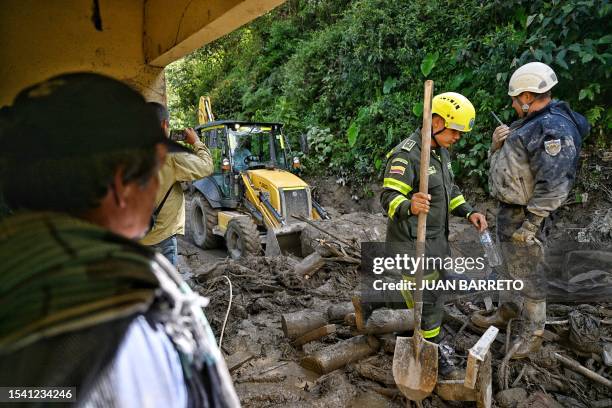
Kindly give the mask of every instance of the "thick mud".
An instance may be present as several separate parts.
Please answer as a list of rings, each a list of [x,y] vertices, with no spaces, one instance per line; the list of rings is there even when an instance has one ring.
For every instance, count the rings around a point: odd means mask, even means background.
[[[347,305],[359,288],[358,265],[349,261],[358,255],[360,241],[384,241],[387,221],[377,203],[377,193],[367,189],[362,197],[355,194],[357,190],[335,182],[324,182],[319,192],[334,219],[317,223],[323,231],[308,226],[302,234],[302,251],[304,256],[316,252],[325,260],[324,265],[306,278],[296,267],[302,260],[294,256],[266,257],[251,257],[237,261],[227,259],[223,249],[204,251],[191,244],[188,238],[179,240],[180,270],[192,287],[211,300],[205,312],[218,339],[223,335],[221,348],[230,368],[242,404],[247,407],[406,407],[406,401],[394,384],[391,372],[395,334],[376,335],[377,352],[323,375],[303,367],[303,358],[359,335],[350,317],[327,322],[335,325],[334,332],[299,346],[282,331],[281,315],[306,310],[327,314],[330,306]],[[543,349],[525,359],[503,363],[508,337],[503,328],[492,346],[492,391],[494,407],[612,407],[612,389],[582,375],[560,363],[555,353],[571,358],[589,370],[607,379],[612,379],[612,302],[549,303]],[[569,202],[560,212],[558,228],[573,240],[589,240],[605,252],[612,241],[612,201],[607,200],[605,188],[598,197],[595,191],[586,203]],[[446,343],[455,349],[459,366],[465,367],[468,351],[478,340],[483,331],[469,323],[469,314],[487,308],[482,295],[475,295],[448,302],[443,328]],[[612,287],[612,264],[574,282],[590,290],[599,287]],[[453,219],[450,228],[450,242],[478,242],[478,235],[466,221]],[[435,394],[423,401],[423,407],[476,407],[474,402],[443,401]],[[490,200],[481,200],[477,205],[478,210],[486,214],[493,232],[496,207]]]

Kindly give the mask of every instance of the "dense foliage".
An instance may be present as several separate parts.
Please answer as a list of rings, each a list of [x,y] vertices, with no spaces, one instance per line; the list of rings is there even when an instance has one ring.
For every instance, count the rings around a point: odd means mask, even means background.
[[[551,65],[561,81],[554,91],[554,96],[569,102],[574,109],[586,115],[594,128],[587,142],[601,146],[611,143],[608,138],[612,122],[612,110],[607,103],[610,99],[610,72],[612,35],[606,30],[612,9],[608,0],[495,0],[423,0],[401,1],[373,0],[289,0],[283,6],[167,68],[170,108],[175,126],[195,124],[198,96],[210,94],[217,118],[234,118],[284,122],[289,136],[295,141],[300,134],[308,134],[311,148],[307,162],[310,171],[352,175],[361,179],[380,175],[386,152],[421,124],[423,80],[434,79],[436,92],[457,91],[467,96],[477,108],[476,127],[455,148],[455,171],[463,177],[472,176],[484,180],[490,135],[496,124],[489,112],[493,110],[508,124],[514,117],[506,93],[509,76],[522,63],[538,60]]]

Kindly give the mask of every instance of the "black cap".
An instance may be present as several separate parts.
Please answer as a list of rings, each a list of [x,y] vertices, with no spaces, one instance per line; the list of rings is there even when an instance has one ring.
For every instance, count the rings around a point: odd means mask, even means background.
[[[160,143],[167,145],[170,152],[189,152],[190,150],[168,139],[164,133],[154,111],[145,101],[142,95],[127,85],[115,79],[98,74],[88,73],[73,73],[59,75],[25,89],[18,94],[8,112],[4,116],[0,154],[14,157],[41,158],[63,158],[150,147]]]

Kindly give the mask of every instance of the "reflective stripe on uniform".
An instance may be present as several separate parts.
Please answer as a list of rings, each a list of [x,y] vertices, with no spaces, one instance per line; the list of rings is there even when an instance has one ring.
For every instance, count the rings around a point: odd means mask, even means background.
[[[435,328],[430,330],[421,330],[421,332],[423,336],[423,338],[432,338],[436,336],[440,333],[441,329],[441,327],[439,326]]]
[[[406,290],[402,288],[400,291],[402,296],[403,297],[408,309],[414,308],[414,301],[410,290]],[[439,271],[434,271],[434,272],[424,276],[422,280],[427,281],[437,280],[439,277]],[[404,281],[411,282],[415,281],[415,276],[402,275]]]
[[[408,200],[406,197],[399,195],[390,202],[388,212],[388,217],[392,219],[397,209],[401,203]]]
[[[414,303],[412,295],[410,291],[408,290],[401,289],[400,291],[402,296],[403,297],[408,309],[410,309],[414,308]]]
[[[449,211],[453,211],[456,208],[462,204],[466,203],[466,201],[463,195],[458,195],[460,196],[457,196],[450,201],[449,207]]]
[[[389,188],[399,192],[405,195],[412,191],[412,187],[409,185],[405,183],[395,179],[391,178],[384,178],[383,188]]]

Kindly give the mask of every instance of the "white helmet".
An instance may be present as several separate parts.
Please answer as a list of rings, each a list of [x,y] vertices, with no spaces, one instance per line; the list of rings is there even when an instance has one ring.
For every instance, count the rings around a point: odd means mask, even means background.
[[[508,93],[509,96],[516,96],[524,92],[531,92],[539,94],[546,92],[553,88],[558,82],[556,74],[550,66],[540,62],[531,62],[519,67],[512,75],[509,82]]]

